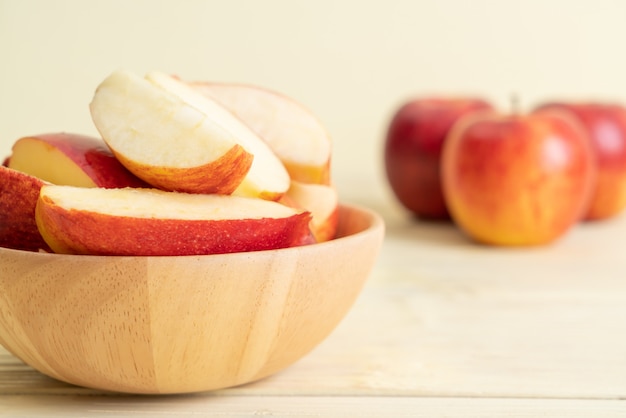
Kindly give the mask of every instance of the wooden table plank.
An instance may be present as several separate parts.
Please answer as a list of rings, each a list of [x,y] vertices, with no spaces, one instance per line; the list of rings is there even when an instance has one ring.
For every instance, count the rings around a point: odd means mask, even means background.
[[[242,417],[265,416],[292,417],[367,417],[464,418],[525,418],[543,416],[577,418],[599,417],[608,418],[626,418],[626,403],[618,401],[592,400],[532,399],[427,398],[413,397],[349,397],[339,396],[327,397],[305,396],[233,396],[215,395],[211,396],[153,397],[62,396],[47,395],[43,396],[4,396],[0,405],[0,415],[17,418],[38,416],[71,418],[76,417],[137,417],[146,416],[183,417],[187,416],[202,417]]]

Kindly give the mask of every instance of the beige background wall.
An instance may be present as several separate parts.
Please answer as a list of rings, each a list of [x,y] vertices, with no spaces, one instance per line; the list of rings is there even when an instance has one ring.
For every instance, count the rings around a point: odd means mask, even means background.
[[[431,94],[474,94],[484,96],[506,109],[510,95],[516,93],[527,107],[547,97],[626,99],[626,0],[532,0],[522,1],[490,0],[415,0],[411,1],[318,0],[314,1],[280,0],[243,1],[159,0],[0,0],[0,156],[7,155],[14,140],[25,135],[56,131],[94,133],[87,107],[96,86],[113,69],[124,68],[143,73],[152,69],[176,73],[184,78],[257,83],[284,92],[308,106],[324,123],[334,138],[334,176],[341,193],[348,199],[355,193],[349,184],[362,177],[364,189],[387,194],[381,171],[381,150],[386,126],[394,109],[409,96]]]

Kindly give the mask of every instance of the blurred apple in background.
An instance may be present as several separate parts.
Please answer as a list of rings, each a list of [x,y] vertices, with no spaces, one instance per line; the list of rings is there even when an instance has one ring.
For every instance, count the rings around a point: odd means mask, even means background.
[[[478,242],[495,245],[537,245],[549,243],[560,237],[582,218],[589,205],[596,176],[596,166],[590,144],[580,125],[556,112],[545,111],[526,115],[476,115],[466,118],[454,127],[447,139],[442,152],[442,174],[444,195],[451,215],[458,226]]]
[[[477,98],[418,98],[407,102],[398,109],[393,117],[388,130],[385,145],[385,164],[387,179],[395,195],[402,205],[419,217],[426,219],[450,219],[441,188],[440,169],[440,158],[443,143],[451,127],[462,117],[477,111],[490,111],[493,107],[485,101]]]
[[[550,102],[539,106],[536,110],[553,109],[565,112],[582,124],[588,134],[594,153],[598,168],[598,175],[594,190],[594,196],[584,218],[588,220],[599,220],[609,218],[622,212],[626,204],[626,108],[618,104],[594,102],[579,103],[555,102]]]

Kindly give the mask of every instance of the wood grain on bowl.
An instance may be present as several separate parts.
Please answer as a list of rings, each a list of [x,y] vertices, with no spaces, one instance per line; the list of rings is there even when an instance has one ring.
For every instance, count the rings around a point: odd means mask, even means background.
[[[108,257],[48,254],[0,248],[0,342],[6,349],[39,371],[54,378],[81,386],[121,392],[154,394],[195,392],[234,386],[266,377],[288,366],[306,354],[331,333],[354,303],[375,262],[384,234],[384,223],[377,214],[361,208],[341,205],[338,238],[321,244],[277,250],[204,256],[168,257]]]

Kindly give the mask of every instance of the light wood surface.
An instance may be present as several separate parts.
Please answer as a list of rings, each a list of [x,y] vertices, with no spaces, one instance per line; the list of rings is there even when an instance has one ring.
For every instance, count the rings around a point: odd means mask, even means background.
[[[322,344],[286,370],[263,380],[238,387],[190,396],[156,397],[112,396],[93,390],[67,385],[41,375],[0,350],[0,415],[13,416],[197,416],[307,416],[526,417],[549,416],[578,417],[626,417],[626,223],[625,217],[601,223],[581,225],[552,246],[523,249],[498,249],[473,244],[451,225],[414,222],[395,206],[380,200],[370,201],[368,206],[382,214],[387,224],[386,240],[370,278],[349,314]]]

